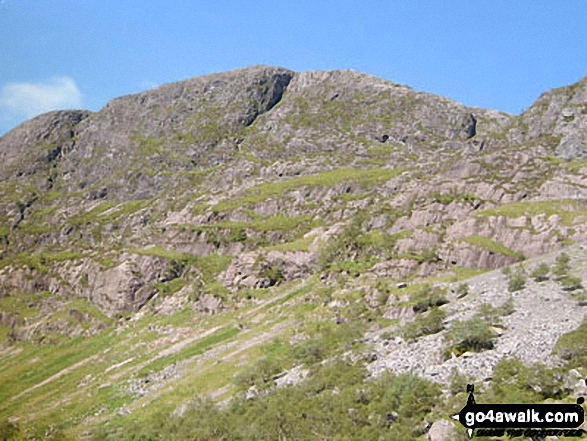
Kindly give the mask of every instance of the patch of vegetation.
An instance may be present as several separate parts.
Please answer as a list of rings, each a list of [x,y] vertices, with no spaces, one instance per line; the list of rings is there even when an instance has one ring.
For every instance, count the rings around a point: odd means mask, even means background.
[[[0,298],[0,310],[16,317],[20,319],[37,316],[39,312],[39,303],[44,297],[40,295],[20,293],[18,295],[10,296],[5,296]]]
[[[546,263],[542,263],[536,267],[530,274],[530,275],[534,280],[534,281],[539,283],[542,282],[547,281],[549,278],[550,269],[548,265]]]
[[[280,267],[273,265],[264,265],[259,273],[259,277],[268,279],[270,286],[278,285],[285,281],[285,277]]]
[[[163,413],[146,424],[134,424],[117,432],[96,434],[93,440],[118,439],[158,439],[163,437],[173,439],[351,439],[396,439],[414,441],[423,435],[422,422],[431,411],[440,395],[440,387],[413,375],[394,375],[387,373],[372,381],[366,381],[367,375],[366,369],[360,365],[342,361],[334,361],[317,367],[308,380],[294,386],[277,389],[252,399],[239,398],[234,400],[225,408],[219,408],[208,401],[199,399],[180,417],[170,417]]]
[[[267,251],[272,250],[286,252],[293,252],[300,251],[305,252],[309,251],[309,248],[316,238],[315,236],[309,236],[303,237],[287,243],[275,245],[266,248]]]
[[[224,341],[233,339],[240,331],[237,327],[228,326],[223,328],[222,328],[211,334],[203,337],[176,354],[168,355],[158,358],[140,370],[137,374],[137,376],[141,377],[153,372],[158,372],[167,366],[195,356],[200,355],[209,350],[214,346]]]
[[[469,293],[469,285],[465,283],[462,283],[457,287],[456,292],[458,298],[462,298],[468,295]]]
[[[494,326],[500,324],[502,317],[510,315],[515,312],[515,307],[514,302],[512,297],[510,296],[501,306],[495,307],[488,303],[480,304],[478,315],[484,319],[488,323]]]
[[[408,341],[413,341],[422,336],[438,333],[444,329],[443,321],[446,315],[444,311],[438,308],[434,308],[422,315],[418,315],[415,320],[405,325],[401,330],[401,336]]]
[[[498,336],[484,320],[478,317],[472,319],[465,321],[457,321],[453,322],[445,337],[445,341],[448,346],[445,351],[445,357],[449,358],[452,352],[458,356],[468,351],[479,352],[488,349],[494,348],[494,339]]]
[[[454,201],[460,201],[468,203],[473,203],[479,199],[475,195],[468,193],[460,193],[456,191],[452,191],[448,193],[435,192],[431,195],[434,201],[443,205],[448,205]]]
[[[227,269],[232,260],[232,255],[220,255],[215,253],[207,256],[198,256],[195,260],[193,264],[200,272],[202,276],[202,280],[206,283],[211,283],[215,281],[220,273]]]
[[[553,354],[561,357],[562,359],[567,361],[569,365],[574,367],[587,365],[587,319],[585,319],[581,325],[576,329],[561,336],[558,340],[553,350]]]
[[[79,226],[93,223],[97,223],[102,225],[113,221],[120,218],[128,216],[148,206],[153,202],[150,200],[134,200],[116,205],[115,203],[107,201],[103,202],[86,212],[70,217],[68,223],[73,226]]]
[[[140,155],[148,157],[155,155],[160,155],[164,153],[164,151],[162,148],[166,141],[165,139],[159,138],[146,138],[135,135],[130,137],[132,138],[130,139],[138,143],[137,151]]]
[[[192,254],[180,252],[172,250],[167,249],[160,246],[154,246],[147,248],[143,249],[133,248],[130,251],[135,254],[154,257],[162,258],[167,260],[171,262],[175,261],[186,265],[192,263],[196,260],[198,256]]]
[[[517,268],[516,270],[508,275],[508,291],[511,293],[522,290],[526,287],[526,274],[521,268]]]
[[[34,222],[25,222],[20,223],[17,230],[25,234],[34,236],[38,236],[52,232],[56,230],[55,226],[45,224],[41,224]]]
[[[582,281],[582,279],[578,277],[570,276],[566,276],[564,277],[559,280],[564,291],[575,291],[583,288]]]
[[[337,324],[330,322],[318,322],[310,325],[307,330],[310,337],[297,345],[293,347],[293,357],[296,362],[311,365],[318,363],[329,357],[344,351],[351,349],[353,341],[359,339],[362,335],[362,325],[358,322],[348,322]]]
[[[450,278],[450,282],[457,282],[461,280],[466,280],[484,273],[488,271],[487,269],[468,268],[458,267],[453,269],[455,276]]]
[[[82,258],[86,256],[80,252],[64,251],[58,252],[42,252],[33,254],[21,253],[17,254],[14,259],[14,263],[28,266],[29,268],[34,269],[42,273],[47,273],[50,267],[53,263],[74,260]]]
[[[368,270],[379,260],[387,260],[395,257],[395,246],[398,240],[406,235],[403,232],[391,235],[377,231],[364,232],[363,225],[367,219],[365,213],[359,213],[352,219],[342,232],[329,240],[326,245],[321,248],[318,264],[322,270],[345,271],[352,275],[356,276]]]
[[[490,393],[487,397],[487,403],[533,403],[540,402],[546,399],[562,399],[569,391],[565,389],[563,370],[555,368],[549,368],[540,364],[527,366],[514,356],[500,360],[494,367]]]
[[[215,281],[217,276],[229,266],[232,259],[231,255],[222,256],[215,253],[205,256],[199,256],[167,249],[159,246],[152,247],[143,249],[131,248],[131,252],[136,254],[157,257],[167,259],[171,266],[182,269],[191,266],[197,268],[200,272],[204,283],[211,283]]]
[[[72,310],[77,311],[90,317],[96,320],[100,323],[109,324],[113,324],[115,320],[111,318],[106,315],[96,306],[91,303],[87,300],[82,298],[76,298],[71,301],[67,303],[66,308],[71,311]]]
[[[112,208],[116,205],[111,202],[103,202],[86,212],[72,217],[68,221],[68,223],[73,226],[76,226],[88,224],[94,222],[98,220],[99,215]]]
[[[562,253],[557,256],[554,265],[552,269],[552,272],[556,279],[556,280],[560,280],[565,277],[569,275],[570,267],[570,257],[566,253]]]
[[[500,254],[513,257],[519,260],[525,260],[525,256],[521,253],[513,250],[500,243],[495,241],[489,237],[478,235],[474,235],[463,238],[460,238],[459,240],[487,250],[492,253]]]
[[[161,295],[166,296],[171,295],[177,292],[187,285],[187,280],[180,278],[175,278],[165,282],[159,282],[154,285],[154,287]]]
[[[262,184],[245,190],[244,195],[237,199],[222,201],[212,207],[213,211],[218,212],[224,212],[231,211],[244,205],[253,204],[263,201],[272,197],[280,197],[291,191],[305,186],[312,187],[331,187],[347,181],[352,181],[365,186],[373,185],[379,182],[388,180],[400,174],[401,170],[394,170],[378,168],[363,169],[345,168],[339,168],[339,169],[326,171],[311,175],[297,177],[282,181]]]
[[[250,229],[259,232],[285,231],[294,229],[305,223],[310,223],[312,220],[312,216],[289,216],[280,214],[278,215],[266,218],[259,218],[249,222],[224,221],[200,226],[195,226],[191,229],[199,229],[206,230],[211,228],[226,229]]]
[[[517,202],[493,208],[480,211],[476,215],[480,217],[499,216],[503,216],[511,218],[517,218],[525,216],[533,217],[542,214],[548,216],[557,215],[561,217],[561,225],[566,226],[571,226],[576,217],[587,215],[587,210],[586,201],[582,199],[564,199],[560,200],[556,200],[529,202]]]
[[[414,312],[424,312],[430,309],[438,307],[448,303],[448,299],[446,297],[446,289],[444,288],[434,287],[430,285],[426,284],[416,291],[410,298],[410,304],[412,304]]]
[[[128,216],[149,206],[153,202],[150,200],[132,200],[116,206],[116,209],[109,213],[100,216],[99,221],[102,223],[106,223],[111,222],[119,218]]]

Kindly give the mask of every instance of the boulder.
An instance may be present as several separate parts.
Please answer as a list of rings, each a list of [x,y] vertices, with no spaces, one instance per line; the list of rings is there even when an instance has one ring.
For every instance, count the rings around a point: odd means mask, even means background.
[[[456,427],[454,423],[448,420],[443,419],[435,422],[432,425],[425,438],[429,441],[452,441],[457,438],[457,434]]]

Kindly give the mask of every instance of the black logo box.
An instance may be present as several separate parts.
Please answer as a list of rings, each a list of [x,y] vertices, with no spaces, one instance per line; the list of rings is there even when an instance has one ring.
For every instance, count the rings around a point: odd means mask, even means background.
[[[471,429],[484,428],[557,428],[563,429],[579,427],[584,421],[584,409],[578,404],[529,404],[525,405],[521,404],[468,404],[459,412],[459,422],[464,426]],[[577,415],[576,421],[565,421],[565,418],[558,422],[554,420],[554,416],[560,413],[565,416],[573,414]],[[493,421],[486,418],[482,421],[478,421],[476,417],[479,414],[488,415],[491,410],[493,417]],[[516,414],[515,421],[507,421],[505,414],[509,415]],[[542,422],[532,421],[532,416],[538,414]],[[503,421],[496,421],[496,417],[499,412],[504,416]],[[548,422],[545,417],[549,411],[552,415],[552,421]],[[520,422],[518,417],[522,414],[524,417],[524,422]],[[471,416],[471,412],[474,417],[474,422],[470,424]]]

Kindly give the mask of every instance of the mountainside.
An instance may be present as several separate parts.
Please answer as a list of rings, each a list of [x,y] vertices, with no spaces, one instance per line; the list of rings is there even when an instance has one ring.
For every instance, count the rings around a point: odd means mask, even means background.
[[[581,287],[587,253],[581,244],[587,237],[587,77],[571,86],[546,92],[521,116],[474,108],[368,75],[346,70],[297,73],[278,67],[259,66],[182,81],[114,100],[97,113],[79,110],[51,112],[26,122],[0,138],[0,382],[12,385],[0,389],[0,430],[15,430],[42,438],[68,436],[123,438],[160,412],[182,418],[194,397],[203,395],[217,402],[279,407],[279,399],[296,402],[286,394],[319,381],[324,360],[352,360],[355,383],[329,383],[324,389],[344,391],[384,372],[416,374],[443,387],[444,404],[428,405],[402,420],[402,402],[389,401],[386,411],[369,402],[356,413],[399,415],[401,424],[363,422],[407,439],[434,439],[429,425],[461,404],[462,391],[445,389],[456,374],[484,383],[496,401],[510,395],[495,392],[496,365],[510,355],[525,363],[544,363],[544,378],[558,378],[554,391],[518,378],[523,367],[509,367],[526,399],[564,398],[576,392],[587,341],[582,324],[586,297]],[[283,438],[305,439],[332,435],[324,425],[306,432],[283,432]],[[276,432],[238,432],[243,439],[275,438]],[[234,439],[236,432],[213,432],[195,439]],[[459,326],[480,331],[471,341],[458,333]],[[145,439],[168,439],[152,430]],[[276,385],[297,385],[264,394]],[[360,440],[368,432],[352,432]]]

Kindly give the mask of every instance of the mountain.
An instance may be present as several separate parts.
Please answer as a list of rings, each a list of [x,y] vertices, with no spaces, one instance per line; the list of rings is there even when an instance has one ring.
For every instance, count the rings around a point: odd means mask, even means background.
[[[295,72],[278,67],[256,66],[197,78],[112,100],[99,113],[80,110],[51,112],[27,121],[0,138],[0,380],[9,386],[0,391],[0,431],[48,437],[70,436],[127,439],[156,416],[166,422],[170,413],[185,424],[185,412],[208,412],[204,418],[228,418],[229,401],[244,407],[293,402],[298,389],[326,380],[328,390],[354,387],[372,377],[392,381],[424,381],[423,392],[448,383],[455,374],[481,382],[499,399],[493,377],[503,375],[504,363],[544,363],[541,372],[558,385],[511,386],[527,398],[544,399],[568,395],[581,375],[581,357],[565,344],[585,345],[582,324],[587,226],[587,77],[571,86],[546,92],[520,116],[472,107],[351,70]],[[443,389],[444,404],[426,406],[402,423],[402,394],[386,403],[393,408],[384,412],[373,399],[357,412],[399,415],[399,424],[363,422],[407,439],[434,436],[427,422],[456,405],[460,391]],[[333,382],[322,360],[345,364],[356,383]],[[283,437],[332,436],[325,425],[306,432],[284,432]],[[225,404],[225,410],[190,404],[199,395]],[[233,439],[234,432],[201,434],[202,439]],[[511,379],[518,380],[525,365],[509,366]],[[237,437],[277,436],[254,431]],[[381,373],[389,371],[401,376],[391,380]],[[153,428],[144,439],[158,439]],[[274,389],[288,381],[295,386]]]

